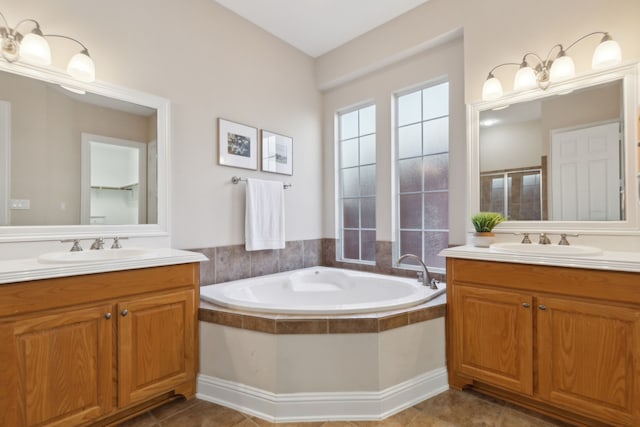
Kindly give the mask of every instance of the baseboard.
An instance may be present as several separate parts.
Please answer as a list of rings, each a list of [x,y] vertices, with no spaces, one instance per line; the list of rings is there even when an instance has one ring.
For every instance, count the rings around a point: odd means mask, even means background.
[[[204,375],[199,375],[196,396],[200,399],[220,404],[259,418],[272,422],[296,422],[342,420],[346,421],[357,420],[379,421],[448,389],[447,372],[446,368],[439,368],[378,392],[333,392],[311,393],[275,393],[242,384]]]

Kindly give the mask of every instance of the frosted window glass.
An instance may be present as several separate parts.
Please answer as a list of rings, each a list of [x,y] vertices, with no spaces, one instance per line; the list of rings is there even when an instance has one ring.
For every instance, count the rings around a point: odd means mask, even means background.
[[[403,126],[409,124],[416,123],[421,121],[421,93],[419,91],[398,97],[397,101],[398,115],[398,126]]]
[[[427,120],[432,119],[437,117],[448,116],[449,112],[449,82],[430,87],[423,90],[423,114],[422,119]]]
[[[448,187],[448,160],[449,156],[447,152],[443,154],[433,155],[424,157],[424,187],[425,191],[442,190],[446,190]]]
[[[398,161],[399,187],[400,193],[422,191],[422,181],[423,177],[422,172],[422,159],[421,157]]]
[[[424,235],[424,260],[426,265],[435,267],[444,268],[446,267],[446,259],[437,255],[442,250],[447,248],[448,246],[449,233],[445,231],[443,232],[437,231],[426,231]]]
[[[400,231],[400,254],[413,254],[421,257],[422,251],[422,231]],[[407,259],[402,262],[403,265],[419,265],[418,262],[413,259]]]
[[[398,129],[398,154],[400,159],[409,157],[413,157],[422,155],[422,138],[421,125],[419,122],[418,124],[404,127]]]
[[[449,131],[449,122],[448,117],[429,121],[423,123],[424,151],[424,155],[446,152],[448,151]]]
[[[375,261],[375,246],[376,232],[374,231],[363,230],[361,233],[361,260]]]
[[[448,229],[448,192],[438,192],[436,193],[424,193],[424,228],[432,230],[434,229],[439,230],[444,230]]]
[[[371,164],[376,163],[376,140],[375,135],[368,135],[370,136],[360,137],[360,165]]]
[[[341,146],[342,150],[341,155],[342,155],[341,160],[342,162],[341,167],[345,168],[349,167],[358,166],[358,138],[342,141]]]
[[[375,228],[376,224],[376,203],[375,198],[368,198],[364,199],[361,199],[361,219],[363,228]]]
[[[340,115],[340,140],[350,139],[358,136],[358,111],[354,111],[352,112]]]
[[[371,165],[367,166],[360,167],[360,196],[375,196],[376,190],[376,165]]]
[[[349,259],[359,259],[359,230],[344,230],[343,249],[343,257]]]
[[[366,135],[375,133],[376,124],[375,109],[375,105],[370,106],[360,110],[360,124],[359,135]]]
[[[359,204],[358,199],[344,199],[343,202],[343,226],[346,228],[359,228],[360,223],[359,218]]]
[[[422,225],[421,219],[422,211],[422,194],[409,194],[407,195],[400,195],[400,228],[405,229],[421,229]]]
[[[359,188],[358,167],[354,168],[346,169],[342,170],[343,197],[357,197],[359,194]]]

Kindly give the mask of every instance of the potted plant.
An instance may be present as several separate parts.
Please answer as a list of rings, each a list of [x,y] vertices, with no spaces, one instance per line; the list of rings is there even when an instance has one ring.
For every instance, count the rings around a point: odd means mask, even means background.
[[[471,220],[476,231],[473,236],[472,241],[473,245],[479,247],[487,247],[495,240],[495,235],[492,230],[497,225],[506,219],[499,213],[491,212],[479,212],[471,217]]]

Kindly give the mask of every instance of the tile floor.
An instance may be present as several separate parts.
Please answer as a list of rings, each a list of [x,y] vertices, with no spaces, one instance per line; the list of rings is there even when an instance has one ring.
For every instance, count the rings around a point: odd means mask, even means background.
[[[150,411],[121,425],[125,427],[265,427],[273,426],[282,427],[447,427],[489,426],[510,427],[538,427],[567,426],[565,424],[516,408],[509,404],[473,393],[450,390],[420,403],[382,421],[353,421],[349,422],[341,421],[273,424],[219,405],[196,399],[189,401],[176,401]]]

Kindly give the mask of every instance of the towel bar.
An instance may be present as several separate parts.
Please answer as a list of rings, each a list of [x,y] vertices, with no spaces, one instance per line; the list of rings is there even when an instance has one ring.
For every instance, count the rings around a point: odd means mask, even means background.
[[[230,179],[233,184],[237,184],[242,181],[247,181],[247,178],[244,177],[234,176]],[[293,186],[292,185],[291,183],[283,183],[284,190],[285,189],[287,189]]]

